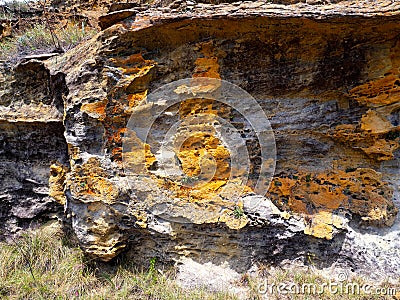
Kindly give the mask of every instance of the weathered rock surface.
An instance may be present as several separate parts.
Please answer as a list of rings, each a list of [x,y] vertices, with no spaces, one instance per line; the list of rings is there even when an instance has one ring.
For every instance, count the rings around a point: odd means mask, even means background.
[[[105,18],[104,30],[96,37],[59,57],[42,62],[28,61],[28,70],[43,72],[44,81],[31,77],[4,86],[0,113],[8,127],[13,119],[26,131],[41,132],[39,127],[54,123],[59,127],[38,139],[39,144],[31,145],[47,158],[39,156],[38,161],[47,162],[38,183],[47,183],[51,169],[50,185],[41,199],[52,195],[57,202],[64,203],[68,219],[84,250],[92,256],[108,261],[126,248],[136,261],[147,261],[151,257],[158,257],[164,262],[177,261],[182,257],[190,257],[198,262],[229,263],[235,270],[244,270],[257,261],[280,263],[313,255],[319,267],[343,266],[374,276],[398,276],[400,264],[399,242],[400,222],[397,213],[400,200],[399,143],[400,5],[394,1],[344,1],[323,5],[299,2],[293,5],[249,1],[215,5],[174,1],[170,6],[140,10],[134,17],[114,11]],[[240,87],[252,95],[268,117],[275,135],[277,156],[275,174],[266,194],[254,194],[254,183],[262,166],[262,157],[254,130],[236,109],[210,100],[193,97],[167,109],[156,121],[148,142],[126,125],[132,116],[143,126],[152,115],[145,98],[158,88],[180,79],[202,77],[223,79]],[[231,124],[240,134],[249,154],[250,180],[245,185],[229,177],[231,152],[219,130],[207,127],[218,122]],[[159,168],[163,163],[157,147],[179,121],[184,127],[176,136],[187,137],[171,154],[180,164],[186,178],[162,175]],[[15,144],[30,145],[31,140],[14,134],[15,128],[4,128],[4,135]],[[213,172],[205,184],[198,182],[207,159],[215,161]],[[20,215],[10,208],[2,214],[5,218],[28,218],[36,213],[26,209]],[[35,96],[31,104],[7,91],[17,91],[17,86]],[[12,202],[26,206],[21,195],[8,194],[12,183],[3,194]],[[203,124],[185,123],[185,117],[203,115]],[[18,151],[13,151],[18,161],[33,161]],[[12,156],[4,155],[2,159],[16,170]],[[27,124],[25,115],[38,124],[36,129]],[[15,181],[17,170],[2,180]],[[227,188],[230,192],[240,190],[234,197],[225,197]],[[69,162],[65,160],[65,142],[68,146]],[[18,74],[26,65],[20,65],[14,72]]]
[[[7,69],[3,74],[14,74],[1,78],[0,107],[0,183],[0,213],[2,237],[39,222],[43,222],[62,213],[63,208],[54,199],[49,191],[50,168],[52,164],[60,163],[68,166],[67,146],[64,136],[64,128],[62,120],[63,112],[63,97],[67,92],[63,73],[52,74],[42,61],[32,60],[17,65],[12,73]]]
[[[100,17],[99,20],[99,25],[101,29],[105,29],[116,23],[125,19],[129,17],[135,16],[137,12],[137,10],[131,9],[123,9],[125,10],[121,10],[113,11],[107,14]]]

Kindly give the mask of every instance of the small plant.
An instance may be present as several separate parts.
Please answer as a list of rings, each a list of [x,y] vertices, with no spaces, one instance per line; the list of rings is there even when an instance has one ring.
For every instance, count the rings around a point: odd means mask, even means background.
[[[157,259],[155,258],[157,257],[152,257],[149,262],[149,266],[147,275],[147,279],[155,283],[158,280],[157,275],[157,271],[155,267]]]
[[[305,178],[306,182],[310,182],[311,180],[311,174],[307,174]]]
[[[195,183],[199,180],[199,177],[195,176],[185,176],[181,179],[181,183],[185,185],[191,185]]]
[[[315,253],[309,252],[306,253],[308,263],[311,265],[314,265],[314,261],[316,256]]]
[[[237,219],[239,219],[243,217],[244,216],[244,212],[243,209],[238,206],[235,206],[233,212],[233,216]]]
[[[150,259],[149,266],[149,273],[153,273],[156,272],[155,266],[157,258],[156,260],[156,257],[154,257]]]
[[[11,1],[6,0],[5,2],[4,0],[0,7],[0,18],[3,19],[10,19],[15,17],[22,13],[30,11],[30,7],[28,3],[25,1],[19,1],[15,0]]]
[[[12,13],[8,12],[3,9],[1,10],[0,11],[0,19],[3,20],[9,20],[13,18],[15,16]]]
[[[351,188],[347,187],[343,190],[343,194],[346,195],[350,195],[351,193],[350,189]]]

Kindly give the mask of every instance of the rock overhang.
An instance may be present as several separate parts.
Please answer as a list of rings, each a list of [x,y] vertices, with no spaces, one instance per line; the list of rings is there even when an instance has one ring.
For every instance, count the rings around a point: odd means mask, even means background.
[[[146,239],[150,233],[160,236],[160,241],[178,238],[179,242],[165,242],[164,256],[196,255],[200,246],[185,245],[184,232],[194,234],[198,228],[219,235],[218,245],[223,257],[240,257],[239,252],[221,251],[224,241],[233,230],[217,224],[226,222],[216,212],[214,221],[203,224],[204,219],[193,217],[204,208],[204,196],[196,203],[185,200],[186,194],[180,193],[182,208],[176,209],[161,183],[153,177],[137,178],[133,186],[128,187],[120,165],[122,145],[128,119],[150,92],[168,82],[196,75],[210,77],[217,76],[237,84],[252,94],[267,112],[276,135],[278,156],[276,175],[267,196],[282,210],[289,210],[292,214],[274,213],[262,220],[248,212],[252,229],[239,230],[231,242],[242,249],[255,241],[243,242],[242,232],[251,231],[254,238],[265,235],[256,253],[278,237],[287,237],[287,245],[304,237],[304,232],[320,238],[331,239],[337,232],[346,228],[346,219],[360,219],[362,223],[390,227],[395,221],[398,184],[398,177],[389,172],[385,162],[398,161],[398,126],[391,121],[398,110],[396,83],[398,76],[397,39],[400,29],[395,2],[383,7],[356,8],[339,4],[321,10],[309,5],[286,6],[254,2],[236,5],[206,6],[182,14],[152,9],[141,12],[101,32],[95,39],[65,55],[73,61],[63,65],[63,59],[50,59],[50,67],[65,71],[70,92],[65,101],[66,138],[69,143],[71,170],[66,176],[67,210],[72,220],[72,225],[84,249],[90,254],[105,260],[111,259],[129,244],[130,239]],[[149,159],[148,167],[155,162],[151,148],[144,148],[145,154]],[[145,257],[158,249],[143,251],[148,240],[139,247]],[[244,202],[237,207],[237,214],[248,209],[248,203]],[[370,127],[378,119],[382,120],[378,129]],[[216,184],[208,189],[209,193],[220,187]],[[310,243],[328,243],[311,239]],[[204,145],[209,146],[212,141],[205,141]],[[389,96],[381,96],[389,90]]]

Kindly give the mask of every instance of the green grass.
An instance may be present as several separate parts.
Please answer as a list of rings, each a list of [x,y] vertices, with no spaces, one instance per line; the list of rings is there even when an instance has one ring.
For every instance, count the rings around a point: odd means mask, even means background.
[[[21,32],[15,33],[13,37],[9,38],[5,38],[0,41],[0,60],[17,60],[19,57],[32,54],[50,52],[54,51],[60,45],[64,50],[68,50],[84,40],[88,39],[97,33],[97,31],[91,28],[78,23],[68,25],[66,28],[55,26],[53,30],[54,36],[45,24],[39,23],[28,28]]]
[[[132,261],[122,257],[113,263],[100,263],[87,258],[73,240],[62,231],[59,223],[51,223],[37,230],[26,232],[19,238],[10,243],[0,242],[0,299],[132,299],[238,299],[235,295],[225,292],[211,292],[204,289],[184,290],[175,282],[175,272],[172,268],[165,270],[156,258],[150,259],[146,268],[139,268]],[[373,299],[394,299],[390,296],[361,294],[331,293],[327,291],[321,295],[309,293],[289,294],[280,294],[276,292],[276,287],[283,282],[286,286],[293,284],[300,286],[304,284],[313,284],[319,286],[329,281],[312,268],[308,270],[287,270],[260,265],[258,275],[245,273],[235,284],[239,287],[247,289],[246,299],[324,299],[328,300]],[[388,282],[370,283],[374,287],[396,288],[400,292],[400,282],[394,285]],[[263,287],[267,281],[267,286],[275,285],[275,294],[263,293]],[[362,277],[350,278],[352,283],[357,283],[361,286],[365,281]]]
[[[85,257],[80,249],[63,234],[59,227],[53,225],[42,228],[36,231],[30,231],[12,243],[0,243],[0,299],[235,299],[235,297],[225,293],[211,293],[204,290],[185,291],[179,287],[173,279],[174,275],[173,270],[165,271],[161,274],[157,267],[157,261],[153,258],[149,263],[149,267],[144,269],[137,268],[131,261],[122,261],[117,265],[98,263]]]
[[[387,292],[390,288],[390,293],[393,293],[393,288],[400,292],[400,281],[394,284],[387,281],[381,282],[367,282],[363,277],[352,277],[343,281],[336,279],[328,279],[320,275],[311,268],[308,271],[304,270],[298,270],[270,269],[265,266],[261,268],[268,269],[268,275],[263,278],[259,277],[250,277],[249,287],[251,288],[250,295],[251,299],[260,299],[280,300],[284,299],[293,300],[297,299],[324,300],[350,300],[363,299],[361,300],[395,299],[392,294],[375,294],[376,288],[385,288]],[[360,287],[359,294],[356,288],[353,293],[352,284],[356,284]],[[362,287],[366,284],[370,287],[367,294]],[[277,291],[279,285],[283,285],[283,293]],[[297,287],[299,292],[293,292]],[[330,288],[329,283],[333,283]],[[324,284],[327,287],[323,288]]]
[[[26,12],[30,10],[30,6],[29,1],[25,1],[7,0],[2,4],[8,8],[2,7],[4,6],[0,7],[0,19],[8,19],[16,17],[19,13],[24,12]]]

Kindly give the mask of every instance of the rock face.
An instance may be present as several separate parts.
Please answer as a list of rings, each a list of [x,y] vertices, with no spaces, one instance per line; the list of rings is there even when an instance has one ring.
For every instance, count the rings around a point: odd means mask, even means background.
[[[12,175],[2,175],[8,184],[1,203],[1,210],[12,202],[24,207],[28,188],[21,183],[21,190],[14,182],[22,160],[35,172],[34,162],[47,162],[41,175],[35,181],[50,184],[40,201],[47,201],[48,196],[65,205],[66,215],[84,250],[90,255],[108,261],[126,248],[138,262],[159,256],[163,262],[176,261],[185,256],[203,262],[221,263],[227,260],[234,269],[244,270],[257,261],[279,263],[301,257],[306,261],[311,253],[320,267],[337,265],[378,276],[398,276],[400,260],[398,239],[400,224],[397,214],[399,203],[400,40],[399,5],[389,1],[382,7],[344,1],[323,6],[300,3],[293,5],[247,1],[229,4],[190,4],[175,1],[167,7],[123,11],[114,10],[103,18],[103,31],[94,38],[61,56],[43,62],[29,61],[15,68],[15,86],[8,84],[3,91],[14,90],[15,100],[5,91],[1,97],[1,111],[7,143],[35,148],[41,154],[32,159],[21,150],[1,155]],[[221,102],[209,95],[217,94],[223,98],[223,81],[247,91],[237,102]],[[3,218],[30,218],[32,212],[10,208],[2,213]],[[268,151],[262,152],[262,135],[255,124],[268,124],[265,134],[273,134],[275,140],[267,138]],[[245,149],[248,157],[238,155],[236,166],[230,142]],[[265,190],[256,188],[261,177],[272,172],[273,178],[266,177]],[[18,78],[18,74],[29,74],[32,69],[44,76]],[[29,103],[21,96],[29,90],[36,97]],[[26,137],[31,131],[39,136],[35,145]],[[170,91],[163,95],[157,94],[167,83]],[[254,109],[259,106],[267,118],[262,119]],[[169,104],[171,98],[184,94],[180,101]],[[23,134],[15,135],[18,125]],[[207,84],[188,84],[201,80]]]
[[[66,142],[64,137],[63,114],[63,98],[67,93],[64,73],[58,73],[52,74],[42,61],[32,60],[18,65],[14,70],[13,75],[1,78],[0,109],[0,141],[1,145],[0,160],[0,179],[1,183],[0,192],[0,216],[1,220],[0,231],[7,233],[12,233],[35,223],[47,220],[62,212],[62,207],[51,196],[55,186],[49,188],[49,179],[51,183],[50,166],[56,164],[69,165]],[[11,74],[10,70],[4,70],[4,74]],[[63,187],[59,188],[63,195]]]

